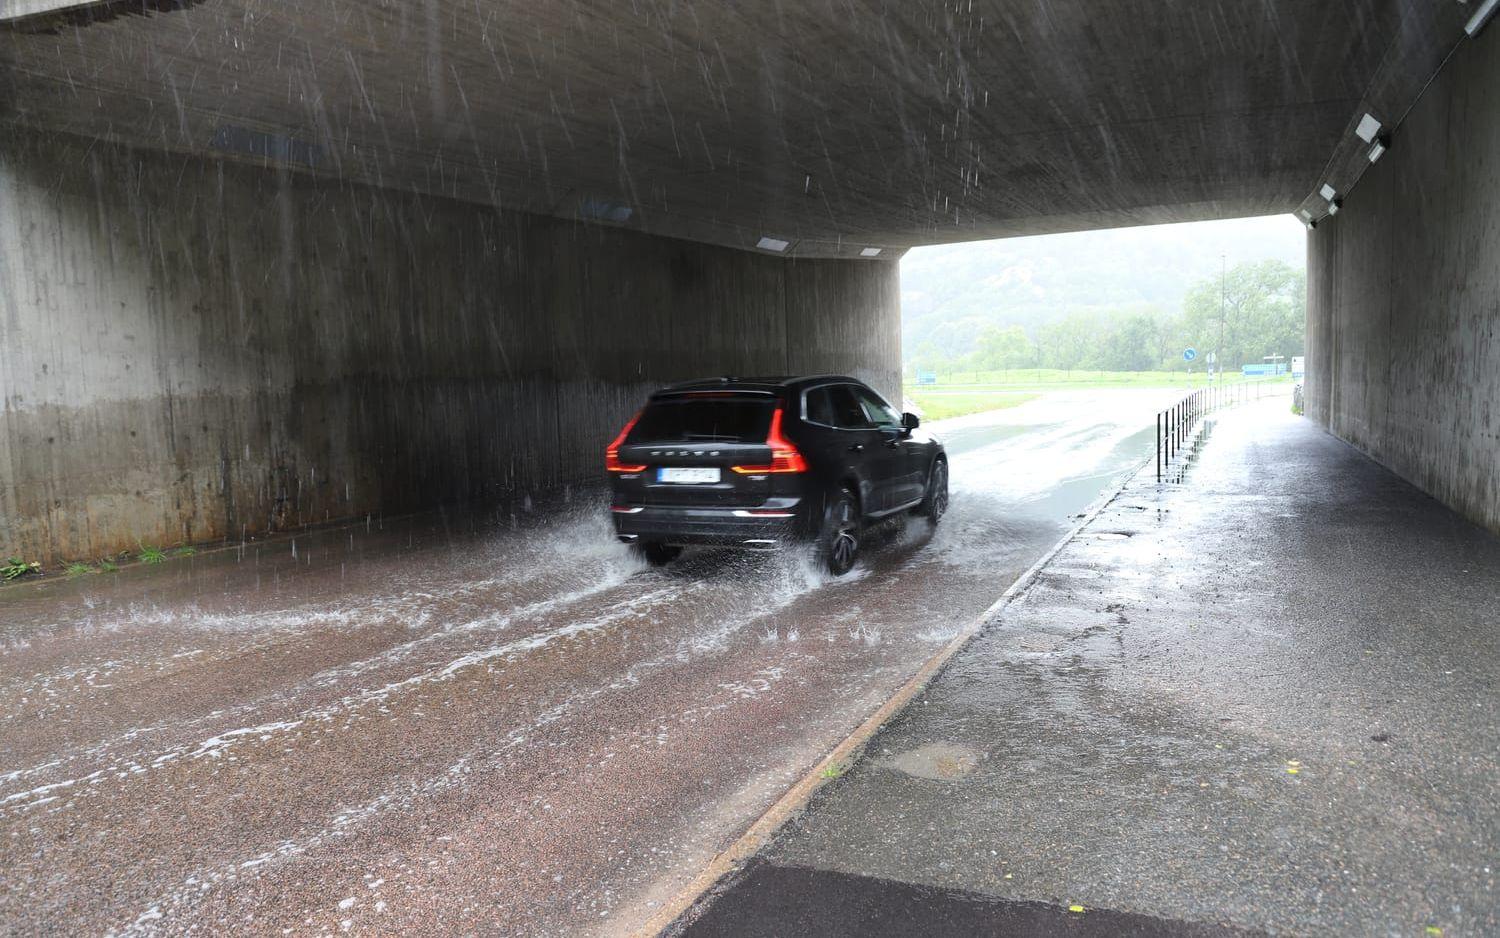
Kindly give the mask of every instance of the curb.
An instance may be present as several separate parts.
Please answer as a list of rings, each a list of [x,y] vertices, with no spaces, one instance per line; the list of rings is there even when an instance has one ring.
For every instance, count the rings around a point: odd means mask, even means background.
[[[626,934],[639,938],[660,935],[673,925],[721,880],[759,852],[786,823],[803,810],[823,784],[833,779],[822,776],[825,770],[852,762],[870,739],[903,710],[937,675],[946,664],[1034,582],[1040,572],[1152,463],[1148,458],[1085,512],[1084,516],[1002,593],[997,600],[922,665],[917,672],[745,830],[735,841],[715,856],[691,881],[639,926],[631,928]]]

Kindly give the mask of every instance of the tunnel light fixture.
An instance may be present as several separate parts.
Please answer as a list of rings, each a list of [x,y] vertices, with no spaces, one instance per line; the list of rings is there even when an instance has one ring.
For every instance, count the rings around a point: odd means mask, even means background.
[[[1337,197],[1337,191],[1329,184],[1324,184],[1319,191],[1323,199],[1331,202]]]
[[[606,221],[623,224],[629,221],[633,214],[633,209],[628,205],[616,200],[592,196],[584,196],[578,203],[578,214],[580,218]]]
[[[1475,11],[1465,26],[1465,32],[1471,37],[1476,36],[1500,8],[1500,0],[1484,0]]]
[[[1388,137],[1380,136],[1374,140],[1368,153],[1368,159],[1370,163],[1374,163],[1381,158],[1387,150],[1389,145]]]
[[[791,243],[787,240],[773,238],[768,236],[764,236],[759,239],[756,246],[761,249],[777,252],[785,252]]]
[[[323,150],[319,145],[284,134],[264,132],[234,125],[224,125],[216,129],[208,144],[212,149],[251,156],[282,163],[303,165],[309,168],[317,168],[323,163]]]
[[[1328,211],[1329,215],[1336,215],[1339,211],[1341,207],[1341,201],[1337,199],[1331,199],[1328,204]]]
[[[883,249],[876,247],[866,247],[860,250],[860,257],[875,257],[880,255]]]
[[[1368,113],[1365,113],[1356,130],[1356,136],[1368,143],[1373,142],[1380,131],[1382,126],[1381,122]]]

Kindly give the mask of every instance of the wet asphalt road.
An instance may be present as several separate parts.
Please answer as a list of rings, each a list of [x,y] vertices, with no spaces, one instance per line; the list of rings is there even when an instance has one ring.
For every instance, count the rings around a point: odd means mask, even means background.
[[[1145,472],[1104,508],[869,746],[850,772],[825,787],[757,862],[767,864],[726,891],[688,936],[746,934],[891,935],[933,932],[976,907],[1022,915],[1033,903],[1085,912],[1034,918],[1019,935],[1078,935],[1122,913],[1156,919],[1151,933],[1449,937],[1500,935],[1500,571],[1500,538],[1468,522],[1345,444],[1289,413],[1284,398],[1220,414],[1181,485],[1160,486]],[[904,892],[912,901],[853,910],[845,896]],[[754,922],[735,909],[764,909]]]
[[[672,938],[769,938],[804,935],[870,938],[908,938],[912,936],[962,936],[966,938],[1253,938],[1257,933],[1110,910],[1092,909],[1077,913],[1053,902],[1004,899],[989,895],[819,869],[777,865],[758,858],[739,871],[699,917]]]
[[[598,495],[577,496],[558,510],[503,517],[439,514],[246,545],[113,574],[0,589],[0,831],[7,859],[0,895],[0,920],[8,933],[201,931],[570,934],[620,931],[645,918],[1041,554],[1087,504],[1152,450],[1151,416],[1173,391],[1053,395],[1009,411],[948,422],[954,506],[935,535],[917,521],[888,532],[853,575],[831,583],[803,556],[695,552],[666,570],[647,570],[612,541]]]

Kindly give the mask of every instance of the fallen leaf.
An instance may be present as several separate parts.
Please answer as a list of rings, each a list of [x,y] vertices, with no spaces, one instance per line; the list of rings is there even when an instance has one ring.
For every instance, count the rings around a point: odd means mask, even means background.
[[[1069,906],[1069,911],[1075,913],[1083,913],[1085,910],[1084,906],[1078,904],[1074,904]]]

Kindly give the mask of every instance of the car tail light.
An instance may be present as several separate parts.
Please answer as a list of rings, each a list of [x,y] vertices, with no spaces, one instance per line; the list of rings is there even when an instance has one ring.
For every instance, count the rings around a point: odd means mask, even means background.
[[[807,471],[806,461],[794,445],[781,434],[781,425],[783,414],[783,408],[778,406],[773,414],[765,446],[770,448],[772,456],[769,465],[732,466],[733,471],[742,474],[799,473]]]
[[[626,473],[643,471],[647,468],[645,464],[623,464],[619,458],[619,449],[641,416],[638,411],[625,426],[611,444],[606,448],[606,471],[611,472],[617,472]]]

